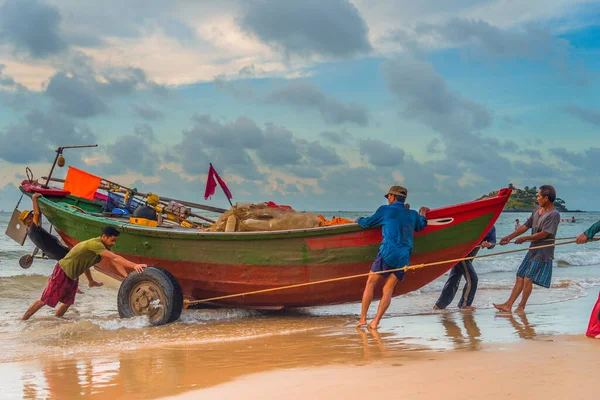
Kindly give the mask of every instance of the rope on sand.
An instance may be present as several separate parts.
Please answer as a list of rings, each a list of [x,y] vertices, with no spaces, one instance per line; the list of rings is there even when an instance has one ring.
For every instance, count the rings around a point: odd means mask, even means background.
[[[265,289],[214,297],[198,300],[184,300],[184,306],[187,307],[191,305],[238,297],[290,289],[332,282],[358,278],[362,277],[366,277],[371,274],[380,274],[393,272],[415,270],[450,263],[455,264],[461,261],[471,260],[481,258],[485,258],[544,248],[576,243],[575,239],[563,242],[537,246],[500,252],[477,256],[466,257],[422,264],[410,265],[390,270],[364,273],[303,283]],[[591,241],[598,241],[600,238],[588,240]],[[562,238],[556,240],[572,239],[570,238]]]

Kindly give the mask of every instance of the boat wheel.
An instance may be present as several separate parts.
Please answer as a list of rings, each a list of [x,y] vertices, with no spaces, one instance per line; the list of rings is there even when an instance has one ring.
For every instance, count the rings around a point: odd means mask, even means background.
[[[161,288],[153,282],[149,281],[145,281],[137,284],[131,292],[129,297],[130,307],[132,309],[136,316],[144,315],[148,315],[151,321],[160,319],[160,314],[165,310],[162,306],[165,301],[165,295]]]
[[[183,305],[183,295],[179,284],[174,276],[166,270],[155,267],[149,267],[140,274],[133,272],[123,281],[119,289],[118,298],[118,305],[119,315],[123,318],[128,318],[146,315],[152,325],[160,325],[172,322],[178,319],[182,311]]]

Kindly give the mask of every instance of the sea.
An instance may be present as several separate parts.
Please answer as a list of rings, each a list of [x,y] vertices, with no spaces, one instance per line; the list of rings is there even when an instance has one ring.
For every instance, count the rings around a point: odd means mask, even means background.
[[[559,334],[583,334],[600,286],[600,243],[570,244],[556,247],[551,289],[534,288],[526,315],[498,314],[491,304],[505,301],[509,296],[523,252],[478,259],[473,262],[480,279],[473,312],[460,311],[455,307],[460,295],[447,310],[440,312],[432,308],[447,278],[447,274],[419,290],[394,299],[377,333],[354,328],[360,312],[359,303],[298,309],[267,314],[245,309],[185,309],[179,322],[152,328],[146,318],[120,319],[117,310],[118,282],[93,271],[94,276],[105,283],[101,288],[88,288],[86,278],[81,278],[80,287],[83,291],[63,319],[54,318],[50,307],[43,308],[27,322],[19,319],[30,304],[38,299],[54,266],[54,261],[37,259],[29,269],[22,269],[18,262],[20,257],[32,252],[33,246],[28,240],[23,247],[4,235],[11,213],[0,213],[0,371],[0,385],[3,389],[2,398],[36,398],[111,397],[154,398],[218,384],[249,373],[280,368],[310,367],[335,363],[362,363],[389,357],[400,357],[412,351],[446,351],[456,349],[472,349],[487,343],[520,340]],[[574,238],[600,219],[600,211],[561,214],[565,221],[575,217],[576,222],[560,222],[557,238]],[[496,223],[498,240],[513,231],[515,220],[525,221],[529,214],[504,212]],[[351,219],[369,214],[367,212],[322,212],[327,219],[337,216]],[[510,244],[481,250],[480,255],[527,247]],[[198,370],[198,374],[177,374],[182,369]],[[370,318],[375,314],[376,302],[371,307]]]

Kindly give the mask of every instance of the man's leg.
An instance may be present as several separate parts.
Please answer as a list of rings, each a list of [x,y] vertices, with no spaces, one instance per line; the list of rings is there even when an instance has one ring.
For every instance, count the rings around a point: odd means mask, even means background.
[[[381,275],[379,274],[370,273],[363,293],[362,300],[362,306],[360,319],[356,326],[358,327],[363,326],[367,324],[367,313],[370,305],[373,299],[374,289],[381,278]]]
[[[384,285],[382,297],[379,304],[377,314],[375,318],[371,322],[368,326],[369,329],[377,329],[377,328],[382,317],[388,308],[391,302],[393,291],[398,281],[398,279],[392,272],[387,279]]]
[[[23,320],[27,320],[33,315],[41,308],[46,304],[42,300],[38,300],[32,304],[26,311],[22,317],[21,319]]]
[[[512,312],[512,307],[514,303],[521,293],[523,289],[524,283],[524,278],[517,276],[516,281],[511,294],[509,298],[505,303],[501,304],[493,304],[495,308],[501,311]]]
[[[88,281],[88,287],[96,287],[103,286],[103,283],[101,282],[95,281],[91,273],[91,270],[89,269],[84,273]]]
[[[445,309],[453,300],[458,289],[463,272],[462,271],[459,263],[452,268],[449,275],[448,279],[444,286],[442,291],[438,299],[435,304],[434,309]]]
[[[532,280],[528,278],[524,278],[524,282],[523,293],[521,300],[515,312],[520,313],[524,312],[526,304],[531,293],[532,292],[533,284]]]
[[[478,276],[473,267],[471,260],[466,260],[461,262],[461,263],[464,268],[464,273],[466,281],[465,285],[461,299],[458,304],[458,307],[464,309],[473,309],[472,304],[473,303],[478,284]]]
[[[64,315],[70,306],[71,305],[65,304],[61,304],[55,313],[56,318],[57,317],[61,317],[64,316]]]

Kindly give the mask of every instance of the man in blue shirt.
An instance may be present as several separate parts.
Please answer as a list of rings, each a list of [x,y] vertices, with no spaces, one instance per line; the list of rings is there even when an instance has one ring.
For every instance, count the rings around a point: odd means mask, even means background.
[[[472,305],[478,285],[478,277],[471,260],[463,260],[456,264],[451,270],[448,280],[444,286],[439,298],[435,304],[434,309],[445,309],[453,300],[458,290],[462,275],[465,276],[466,282],[463,290],[463,294],[458,304],[458,308],[470,310],[475,309]],[[465,258],[478,256],[477,255],[481,247],[490,249],[494,247],[496,243],[496,229],[493,225],[480,244],[471,251]]]
[[[376,317],[371,322],[368,326],[369,329],[376,329],[383,315],[389,306],[394,289],[398,281],[403,281],[405,271],[398,271],[391,273],[374,273],[400,268],[410,264],[410,258],[413,247],[414,232],[423,230],[427,224],[426,214],[429,209],[422,206],[418,213],[405,207],[405,202],[407,195],[407,189],[401,186],[392,186],[385,196],[388,201],[388,205],[383,205],[371,216],[367,218],[357,218],[356,222],[363,228],[381,225],[383,238],[379,251],[372,265],[364,291],[362,299],[362,311],[357,327],[366,325],[366,319],[368,310],[373,298],[374,289],[382,277],[386,279],[384,284],[382,297],[380,301]]]

